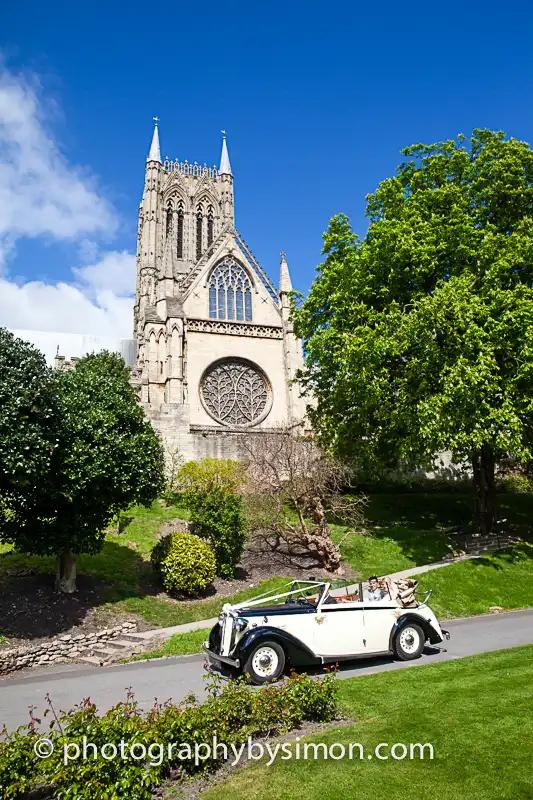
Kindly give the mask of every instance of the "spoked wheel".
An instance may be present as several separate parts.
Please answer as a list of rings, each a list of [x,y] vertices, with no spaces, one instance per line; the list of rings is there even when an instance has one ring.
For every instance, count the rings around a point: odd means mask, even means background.
[[[412,660],[420,657],[424,647],[426,637],[421,627],[415,623],[407,623],[397,633],[394,640],[394,651],[396,656],[402,661]]]
[[[253,648],[248,657],[244,666],[244,672],[251,680],[254,684],[259,685],[276,680],[281,676],[285,667],[285,654],[282,647],[276,642],[271,640],[259,643]]]

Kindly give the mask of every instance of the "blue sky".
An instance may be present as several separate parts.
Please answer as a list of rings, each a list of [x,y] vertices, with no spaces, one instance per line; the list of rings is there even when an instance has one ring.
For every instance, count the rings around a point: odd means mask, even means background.
[[[226,128],[235,182],[237,227],[269,274],[277,281],[280,249],[286,251],[295,287],[307,292],[320,259],[321,237],[332,214],[346,212],[360,235],[366,230],[365,195],[397,168],[401,148],[414,142],[432,142],[480,127],[499,128],[521,139],[533,141],[533,7],[527,2],[447,4],[284,2],[123,3],[100,1],[77,4],[28,0],[23,7],[13,2],[2,9],[0,105],[0,325],[129,335],[137,213],[154,115],[159,115],[162,155],[212,163],[220,158],[220,128]]]

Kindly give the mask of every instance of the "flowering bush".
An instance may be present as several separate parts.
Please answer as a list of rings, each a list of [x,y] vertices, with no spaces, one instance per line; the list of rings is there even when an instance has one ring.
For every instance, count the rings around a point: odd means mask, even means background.
[[[36,787],[40,787],[40,797],[59,797],[63,800],[92,800],[99,798],[118,800],[150,800],[155,789],[170,778],[178,782],[200,771],[215,767],[226,759],[219,751],[204,752],[206,745],[216,740],[221,747],[239,746],[250,737],[286,733],[304,720],[326,722],[334,719],[337,707],[335,676],[331,673],[320,680],[294,674],[282,684],[265,686],[259,691],[252,690],[241,680],[229,682],[223,689],[215,678],[208,688],[208,700],[200,705],[192,695],[179,706],[171,703],[155,704],[149,712],[143,712],[129,690],[126,699],[100,716],[89,697],[69,712],[57,714],[47,697],[52,718],[46,737],[51,753],[48,758],[39,757],[35,747],[39,740],[34,721],[8,736],[6,732],[0,746],[0,796],[9,800],[17,800]]]

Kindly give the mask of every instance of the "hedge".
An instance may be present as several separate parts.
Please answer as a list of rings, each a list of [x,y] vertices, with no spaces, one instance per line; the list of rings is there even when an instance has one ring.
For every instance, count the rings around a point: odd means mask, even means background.
[[[335,718],[337,710],[337,690],[334,671],[317,680],[294,673],[282,684],[265,686],[259,691],[251,689],[242,679],[228,682],[222,689],[219,680],[213,679],[208,689],[208,699],[201,705],[192,695],[180,705],[156,702],[149,712],[143,712],[130,691],[126,699],[100,716],[94,703],[88,698],[70,711],[57,713],[49,700],[52,720],[46,733],[39,732],[37,723],[34,719],[14,733],[5,734],[0,746],[0,796],[5,800],[15,800],[38,788],[40,798],[60,798],[64,800],[93,800],[100,797],[109,800],[150,800],[156,788],[170,779],[179,784],[199,772],[213,770],[225,761],[222,745],[239,747],[254,737],[284,734],[306,721],[327,722]],[[37,753],[45,736],[51,756],[40,759]],[[212,744],[215,736],[218,747],[217,753],[205,754],[205,744]],[[229,749],[229,761],[233,760],[235,751]]]

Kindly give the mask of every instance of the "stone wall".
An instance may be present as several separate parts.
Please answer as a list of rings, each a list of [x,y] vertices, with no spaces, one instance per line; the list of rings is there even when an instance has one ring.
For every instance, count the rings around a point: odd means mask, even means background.
[[[58,663],[67,662],[76,658],[98,644],[102,644],[120,636],[131,632],[137,627],[135,622],[125,622],[118,626],[89,633],[75,634],[67,634],[27,647],[23,646],[17,648],[0,650],[0,674],[6,674],[21,669]]]

